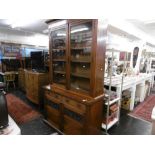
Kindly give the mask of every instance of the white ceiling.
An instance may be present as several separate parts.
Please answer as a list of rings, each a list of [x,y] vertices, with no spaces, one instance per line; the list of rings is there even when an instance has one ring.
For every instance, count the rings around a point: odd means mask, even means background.
[[[19,27],[15,28],[12,28],[10,22],[12,20],[8,19],[0,19],[0,29],[6,29],[10,30],[11,29],[13,31],[22,31],[32,33],[39,33],[44,34],[43,31],[48,29],[48,25],[44,22],[48,19],[39,19],[31,20],[31,23],[24,26]],[[20,19],[17,21],[23,20],[25,19]]]
[[[45,33],[43,31],[48,29],[48,25],[44,22],[48,19],[37,19],[33,20],[27,25],[19,27],[13,28],[12,29],[10,22],[9,24],[10,19],[0,19],[0,32],[11,34],[11,32],[12,32],[18,35],[24,35],[28,36],[37,33],[43,34],[47,36],[48,34],[48,30],[47,33]],[[139,30],[146,34],[152,38],[155,45],[155,21],[154,19],[150,20],[145,20],[147,19],[142,20],[134,19],[128,19],[123,21],[127,22],[133,25],[133,27],[134,27]],[[134,36],[135,33],[129,35],[129,33],[125,33],[125,31],[121,31],[118,29],[111,27],[110,28],[110,29],[112,32],[117,34],[117,30],[119,35],[120,32],[120,35],[128,35],[128,38],[131,38],[138,39],[139,35],[136,35]],[[22,20],[24,21],[24,19],[19,19],[19,21]]]
[[[135,19],[128,19],[127,21],[132,24],[139,29],[151,37],[155,39],[155,19],[151,19],[147,20],[146,19],[142,20],[141,18],[141,20]]]

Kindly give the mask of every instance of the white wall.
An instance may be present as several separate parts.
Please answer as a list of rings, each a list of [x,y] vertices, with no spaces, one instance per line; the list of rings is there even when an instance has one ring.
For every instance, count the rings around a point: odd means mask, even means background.
[[[13,32],[10,28],[10,30],[0,28],[0,41],[9,42],[16,43],[25,44],[39,46],[44,46],[48,48],[49,41],[49,37],[46,35],[34,33],[32,33],[20,31],[14,30]]]
[[[133,68],[133,69],[135,73],[139,72],[140,60],[142,52],[146,44],[147,43],[143,40],[139,38],[141,38],[140,36],[136,36],[137,32],[134,36],[133,33],[136,29],[133,28],[133,26],[130,30],[128,26],[128,32],[126,27],[124,27],[124,28],[116,24],[113,24],[113,29],[108,29],[108,47],[106,48],[111,49],[112,49],[124,52],[131,52],[131,58],[130,65],[132,68],[133,60],[133,51],[135,47],[139,47],[139,52],[137,62],[135,68]],[[141,36],[143,35],[145,34],[141,34]],[[138,33],[140,33],[139,30]],[[121,24],[120,22],[119,24]]]

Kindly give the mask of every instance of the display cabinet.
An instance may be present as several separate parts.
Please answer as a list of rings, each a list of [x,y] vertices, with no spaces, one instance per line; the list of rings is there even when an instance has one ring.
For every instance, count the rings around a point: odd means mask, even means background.
[[[45,89],[45,108],[47,119],[50,123],[66,134],[94,134],[99,133],[101,128],[103,111],[103,99],[104,95],[103,88],[104,66],[105,51],[106,49],[106,32],[107,24],[105,20],[94,20],[88,19],[83,20],[79,19],[80,20],[58,20],[48,21],[50,32],[50,89]]]

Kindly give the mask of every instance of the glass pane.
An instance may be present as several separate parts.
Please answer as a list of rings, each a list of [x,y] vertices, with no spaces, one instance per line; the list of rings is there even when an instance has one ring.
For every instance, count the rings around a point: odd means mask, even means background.
[[[60,29],[53,31],[51,35],[52,41],[52,51],[53,67],[53,82],[56,83],[65,85],[66,83],[66,28],[61,28],[63,29]]]
[[[71,41],[70,49],[71,51],[71,88],[76,89],[82,91],[87,91],[87,93],[90,89],[90,65],[91,61],[92,43],[92,22],[88,22],[86,23],[74,26],[71,27],[71,33],[70,31]]]

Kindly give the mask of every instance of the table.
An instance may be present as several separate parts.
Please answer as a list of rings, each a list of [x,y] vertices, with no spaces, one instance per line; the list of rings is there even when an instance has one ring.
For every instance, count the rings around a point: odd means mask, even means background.
[[[154,81],[154,74],[150,73],[149,74],[145,73],[140,73],[139,75],[135,76],[130,76],[124,77],[123,81],[123,85],[122,82],[122,76],[118,76],[112,77],[111,84],[111,86],[116,87],[117,97],[121,97],[121,84],[122,86],[122,91],[126,90],[130,90],[131,92],[131,96],[130,109],[128,110],[132,111],[134,109],[135,99],[136,93],[138,93],[139,94],[140,102],[143,102],[144,101],[145,87],[145,83],[146,81],[150,82],[151,86],[149,89],[149,94],[150,92],[151,87],[153,87]],[[107,85],[108,86],[110,82],[110,79],[105,78],[104,81],[104,85]]]
[[[3,130],[0,130],[0,135],[21,135],[21,130],[20,129],[12,118],[9,116],[9,126]]]

